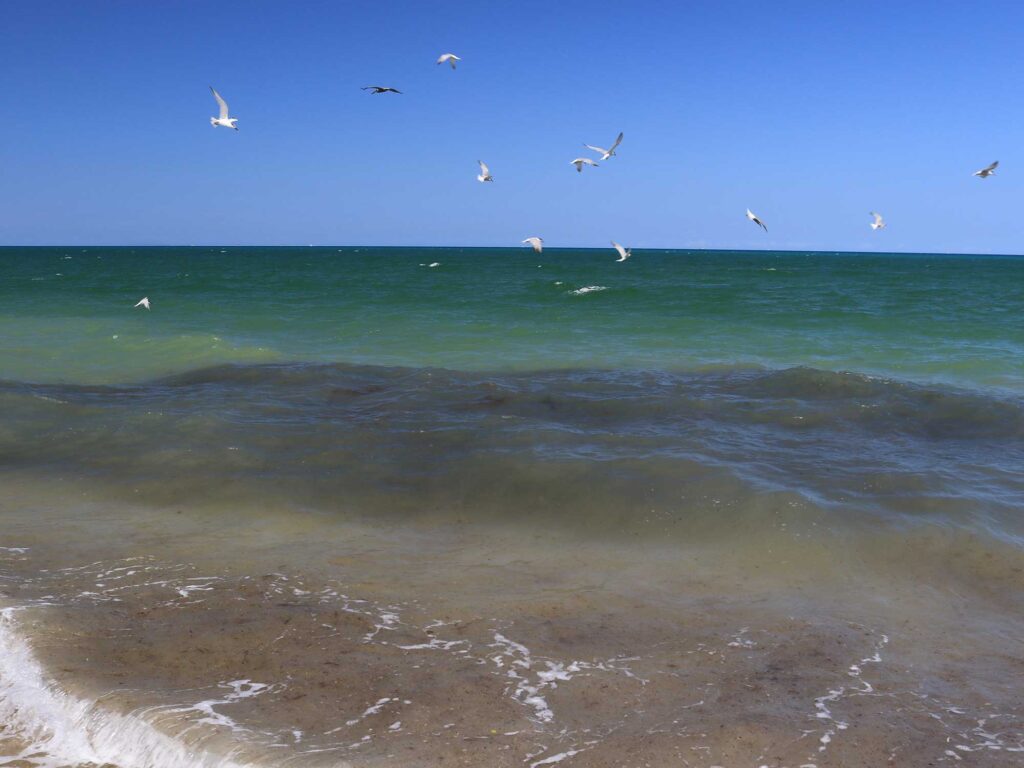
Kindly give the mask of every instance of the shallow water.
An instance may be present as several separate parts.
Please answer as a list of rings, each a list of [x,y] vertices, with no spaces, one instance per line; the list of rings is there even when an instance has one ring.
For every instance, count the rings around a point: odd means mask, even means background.
[[[742,766],[1017,765],[1024,757],[1024,479],[1024,462],[1023,263],[1010,258],[638,252],[623,266],[600,252],[266,249],[23,250],[0,251],[5,328],[0,353],[0,764],[49,766],[638,765]],[[153,312],[130,308],[149,294]]]
[[[127,383],[225,362],[330,362],[469,370],[577,368],[691,370],[705,366],[803,367],[874,374],[908,380],[1024,389],[1024,331],[1018,319],[1024,300],[1024,259],[1016,257],[687,251],[635,251],[635,257],[619,265],[612,250],[549,249],[539,256],[528,249],[356,248],[0,248],[0,303],[4,332],[0,340],[0,378],[77,383]],[[152,312],[130,309],[143,295],[152,299]],[[606,290],[575,293],[596,285]]]

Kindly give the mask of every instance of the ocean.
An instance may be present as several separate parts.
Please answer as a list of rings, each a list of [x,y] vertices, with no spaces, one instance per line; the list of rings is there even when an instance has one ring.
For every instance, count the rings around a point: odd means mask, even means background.
[[[1024,257],[947,255],[636,250],[624,264],[608,249],[367,248],[55,247],[0,250],[0,766],[151,768],[191,766],[752,766],[1017,766],[1024,758]]]

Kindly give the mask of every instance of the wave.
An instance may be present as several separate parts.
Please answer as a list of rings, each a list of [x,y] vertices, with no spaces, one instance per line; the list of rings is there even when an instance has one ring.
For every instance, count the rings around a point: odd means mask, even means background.
[[[816,512],[796,513],[795,509],[832,510],[837,521],[866,513],[891,523],[931,521],[985,529],[1015,541],[1024,541],[1019,512],[1024,503],[1024,401],[987,393],[803,368],[776,370],[729,368],[699,371],[547,370],[524,373],[477,373],[424,368],[292,363],[206,367],[132,386],[114,387],[0,382],[0,465],[86,476],[143,492],[159,502],[279,500],[312,508],[387,517],[432,514],[439,510],[621,532],[650,518],[676,521],[683,533],[708,527],[724,532],[740,518],[767,528],[784,513],[806,527]]]
[[[874,376],[801,367],[778,370],[725,366],[709,367],[698,371],[546,370],[522,373],[473,373],[430,368],[413,368],[333,363],[232,363],[195,369],[131,386],[42,385],[0,380],[0,394],[28,393],[37,398],[61,402],[85,397],[94,402],[170,397],[200,388],[209,395],[214,387],[248,399],[280,396],[296,409],[317,405],[308,397],[325,396],[331,401],[364,395],[404,399],[426,410],[432,398],[439,408],[482,405],[501,406],[516,410],[539,402],[554,410],[573,405],[582,420],[588,408],[603,415],[637,417],[646,407],[652,417],[669,409],[683,413],[697,409],[702,416],[714,415],[761,422],[772,416],[782,423],[799,416],[817,426],[846,424],[887,433],[902,433],[954,440],[997,438],[1006,439],[1024,437],[1024,399],[939,385],[921,385]]]
[[[4,726],[0,741],[15,763],[52,768],[71,765],[97,765],[126,768],[242,768],[249,765],[190,746],[160,731],[141,717],[116,713],[97,702],[75,696],[48,680],[27,642],[19,634],[15,615],[19,608],[0,608],[0,722]],[[10,754],[12,741],[18,753]]]

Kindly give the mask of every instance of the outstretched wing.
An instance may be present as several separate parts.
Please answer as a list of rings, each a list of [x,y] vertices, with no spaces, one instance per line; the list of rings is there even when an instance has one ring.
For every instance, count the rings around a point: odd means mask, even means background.
[[[613,152],[617,148],[622,141],[624,136],[624,132],[620,132],[617,137],[610,150],[608,151]]]
[[[603,155],[607,154],[607,150],[599,147],[587,144],[583,144],[586,148]]]
[[[219,118],[222,120],[229,118],[229,109],[226,102],[211,85],[210,89],[219,106]]]
[[[984,169],[985,172],[990,173],[995,170],[998,166],[999,165],[999,161],[995,161]]]
[[[490,176],[489,168],[483,161],[477,160],[481,170],[481,174],[485,177]]]
[[[625,248],[621,245],[614,241],[611,241],[611,244],[615,249],[618,253],[620,257],[619,261],[623,261],[628,257]]]

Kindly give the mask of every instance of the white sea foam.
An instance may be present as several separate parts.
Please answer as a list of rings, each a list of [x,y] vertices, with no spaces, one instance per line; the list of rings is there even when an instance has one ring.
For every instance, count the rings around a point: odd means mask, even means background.
[[[267,684],[254,682],[248,679],[224,682],[219,686],[231,691],[220,698],[201,701],[189,707],[168,710],[175,713],[185,713],[193,710],[204,715],[195,722],[226,728],[234,732],[243,732],[247,730],[227,715],[216,710],[217,706],[228,705],[241,700],[257,696],[270,690],[271,686]]]
[[[597,292],[607,290],[607,286],[592,285],[594,286],[585,286],[575,290],[568,292],[573,295],[582,295],[587,294],[593,292]]]
[[[0,608],[0,720],[6,727],[4,737],[24,745],[18,754],[3,756],[2,760],[19,761],[44,768],[83,764],[109,765],[121,768],[240,768],[241,764],[231,759],[192,748],[155,728],[142,718],[109,711],[96,702],[73,696],[48,680],[26,641],[18,634],[16,616],[18,608]]]
[[[582,750],[571,749],[567,751],[557,754],[530,764],[530,768],[537,768],[538,766],[555,764],[580,753]]]

